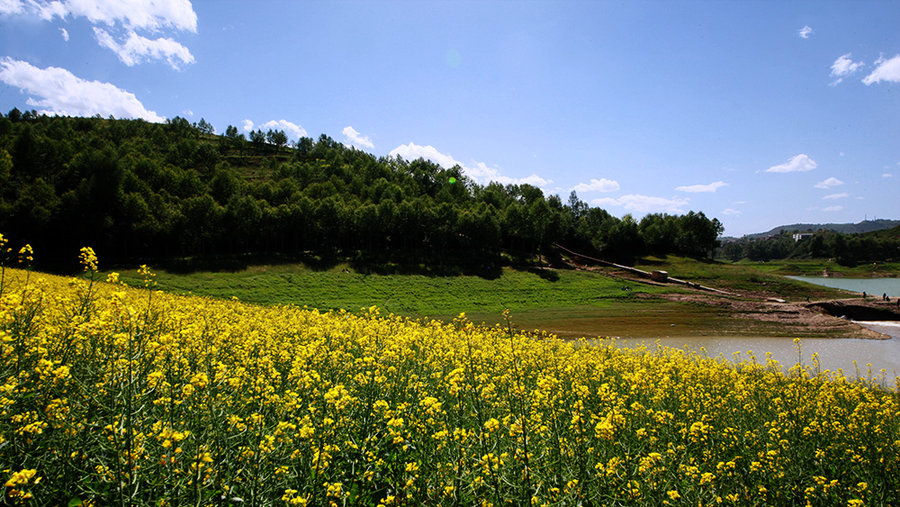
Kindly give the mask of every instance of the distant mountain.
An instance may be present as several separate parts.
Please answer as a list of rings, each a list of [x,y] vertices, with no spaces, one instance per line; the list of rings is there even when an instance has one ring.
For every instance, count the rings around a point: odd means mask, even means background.
[[[778,226],[766,232],[745,235],[746,238],[763,237],[781,234],[783,232],[794,232],[792,231],[807,232],[816,231],[824,229],[844,233],[863,233],[882,230],[900,226],[900,220],[896,220],[879,219],[877,220],[865,220],[855,224],[850,223],[838,224],[833,223],[821,224],[794,224]]]

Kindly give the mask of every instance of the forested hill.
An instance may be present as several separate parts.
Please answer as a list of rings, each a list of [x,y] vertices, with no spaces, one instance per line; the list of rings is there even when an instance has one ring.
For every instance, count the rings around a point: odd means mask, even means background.
[[[572,193],[566,202],[531,185],[479,185],[466,178],[459,167],[445,169],[427,161],[377,157],[339,143],[324,135],[289,145],[284,131],[251,132],[248,140],[232,126],[219,136],[204,119],[194,125],[179,116],[160,125],[139,120],[49,117],[15,109],[0,117],[0,232],[17,244],[31,243],[44,267],[66,268],[82,245],[92,246],[107,263],[186,257],[212,258],[247,253],[389,259],[400,262],[488,265],[498,261],[502,252],[525,259],[550,250],[553,243],[611,259],[624,260],[647,253],[706,256],[715,248],[722,227],[717,220],[692,212],[682,216],[650,215],[638,222],[628,215],[620,220],[601,209],[590,207]]]
[[[858,233],[865,233],[888,229],[900,226],[900,220],[878,219],[873,220],[865,220],[858,223],[841,223],[809,224],[799,223],[795,224],[778,226],[766,232],[747,235],[744,237],[751,238],[757,238],[780,235],[784,232],[790,233],[797,232],[813,232],[823,230],[827,230],[845,234]]]
[[[748,236],[738,239],[725,240],[725,243],[717,253],[723,257],[733,261],[737,261],[744,258],[754,261],[766,261],[777,259],[831,258],[846,266],[853,266],[863,263],[897,262],[900,258],[900,226],[891,228],[861,233],[851,233],[845,234],[824,229],[819,230],[807,237],[796,237],[788,230],[777,235],[763,238]]]

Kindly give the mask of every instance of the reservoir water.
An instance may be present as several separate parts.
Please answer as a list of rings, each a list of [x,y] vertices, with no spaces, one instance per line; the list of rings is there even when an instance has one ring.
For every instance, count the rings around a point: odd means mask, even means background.
[[[888,340],[842,339],[801,339],[802,353],[801,360],[804,365],[812,365],[812,354],[817,353],[821,370],[842,371],[848,377],[869,377],[869,371],[874,378],[884,370],[886,388],[897,389],[893,379],[900,376],[900,322],[891,321],[857,323],[893,337]],[[647,346],[652,349],[661,346],[701,352],[701,347],[710,358],[720,356],[729,361],[748,359],[751,353],[759,363],[766,364],[766,352],[771,352],[772,358],[779,362],[785,372],[799,361],[797,349],[792,338],[748,337],[735,338],[707,337],[681,337],[640,340],[630,339],[617,340],[618,345],[629,347]],[[892,299],[900,297],[900,278],[861,279],[845,278],[799,277],[791,276],[792,279],[858,292],[864,291],[880,298],[886,292]]]
[[[860,293],[864,291],[868,294],[879,297],[886,294],[892,298],[900,297],[900,278],[860,278],[826,277],[794,276],[786,276],[791,279],[834,288],[842,289]]]

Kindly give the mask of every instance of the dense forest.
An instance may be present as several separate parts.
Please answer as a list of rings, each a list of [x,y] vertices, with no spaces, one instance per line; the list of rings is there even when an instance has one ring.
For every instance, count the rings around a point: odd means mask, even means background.
[[[317,140],[302,138],[290,145],[284,131],[252,131],[247,139],[232,125],[220,136],[205,119],[193,124],[178,116],[161,125],[138,120],[47,116],[15,109],[0,117],[0,233],[33,246],[44,267],[65,269],[80,246],[91,245],[108,264],[150,259],[201,258],[213,259],[243,254],[304,255],[348,259],[376,259],[403,262],[488,266],[506,259],[528,260],[553,253],[553,243],[612,260],[625,261],[647,254],[707,257],[716,249],[722,225],[695,211],[681,216],[651,214],[638,221],[629,215],[620,219],[599,208],[587,206],[573,191],[566,202],[531,185],[479,185],[467,178],[460,167],[445,169],[429,161],[376,156],[344,145],[322,134]]]
[[[727,241],[719,250],[718,255],[732,261],[737,261],[745,258],[754,261],[764,261],[793,258],[832,258],[842,265],[853,266],[863,263],[900,261],[900,226],[895,228],[863,233],[844,234],[830,230],[822,229],[802,237],[794,237],[799,231],[784,231],[779,234],[763,238],[746,237],[739,240]]]

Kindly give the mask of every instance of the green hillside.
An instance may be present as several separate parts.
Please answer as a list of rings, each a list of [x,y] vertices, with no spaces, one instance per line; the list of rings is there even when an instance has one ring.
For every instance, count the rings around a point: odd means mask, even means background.
[[[50,117],[14,110],[0,118],[0,232],[32,245],[43,255],[35,261],[44,267],[66,270],[79,247],[90,244],[107,263],[222,262],[248,256],[276,256],[284,260],[315,259],[324,263],[344,261],[374,265],[390,264],[468,267],[479,271],[508,262],[529,262],[552,253],[551,244],[562,243],[575,250],[618,260],[628,260],[645,253],[706,256],[716,247],[721,224],[693,211],[683,216],[651,215],[638,222],[629,216],[619,219],[599,208],[591,208],[572,193],[566,202],[531,185],[479,185],[465,176],[460,167],[446,169],[427,161],[375,156],[341,144],[324,135],[289,144],[283,131],[251,131],[248,140],[232,125],[220,136],[203,119],[195,125],[178,116],[161,125],[138,120]]]

